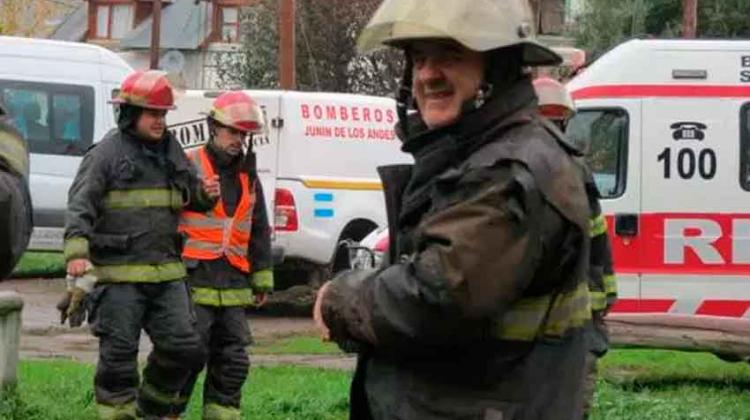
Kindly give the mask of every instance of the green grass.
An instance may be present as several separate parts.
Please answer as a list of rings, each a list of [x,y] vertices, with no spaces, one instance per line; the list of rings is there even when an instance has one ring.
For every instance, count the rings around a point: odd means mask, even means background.
[[[279,338],[268,341],[260,341],[250,349],[253,354],[276,355],[305,354],[323,355],[332,354],[340,354],[342,353],[336,344],[329,342],[322,342],[319,336],[306,336],[294,336]]]
[[[347,418],[349,372],[289,366],[273,367],[256,367],[251,370],[250,377],[243,390],[243,418],[262,420],[342,420]],[[19,383],[15,398],[7,398],[0,402],[0,420],[96,420],[93,392],[94,366],[72,362],[24,361],[20,364]],[[198,385],[192,399],[186,419],[200,420],[201,381]]]
[[[635,350],[619,350],[613,352],[602,360],[600,367],[601,376],[597,392],[596,407],[591,420],[605,419],[610,420],[686,420],[690,419],[735,420],[750,419],[750,363],[727,363],[710,354],[696,354],[667,351]]]
[[[750,420],[750,366],[746,363],[726,363],[711,355],[663,351],[617,350],[612,352],[601,362],[601,376],[592,420],[696,420],[700,419],[723,420]],[[243,391],[243,418],[262,420],[343,420],[347,418],[349,372],[290,366],[252,367],[250,378]],[[22,361],[20,368],[20,384],[17,390],[18,397],[0,401],[0,420],[95,420],[92,388],[93,366],[71,362],[49,361]],[[287,338],[271,347],[281,352],[294,348],[320,350],[326,346],[313,346],[309,336]],[[200,384],[193,397],[187,419],[196,420],[200,418]]]
[[[12,276],[17,278],[40,277],[59,277],[65,275],[65,262],[62,253],[54,252],[26,252],[23,256],[15,268]]]

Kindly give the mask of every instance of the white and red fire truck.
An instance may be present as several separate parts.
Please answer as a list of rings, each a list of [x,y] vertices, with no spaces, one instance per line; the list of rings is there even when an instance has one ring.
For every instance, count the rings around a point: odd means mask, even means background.
[[[661,313],[748,318],[750,306],[750,41],[635,40],[620,45],[602,57],[568,84],[579,111],[568,127],[569,137],[588,145],[588,158],[603,197],[602,204],[609,221],[619,293],[614,313]]]

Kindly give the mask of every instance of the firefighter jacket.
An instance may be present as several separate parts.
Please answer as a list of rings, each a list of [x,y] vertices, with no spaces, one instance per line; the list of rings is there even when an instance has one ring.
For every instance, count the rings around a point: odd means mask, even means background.
[[[583,181],[585,175],[573,148],[539,119],[530,80],[523,80],[450,126],[428,131],[416,117],[402,148],[414,156],[415,164],[380,168],[386,197],[390,234],[389,266],[372,271],[348,271],[331,281],[322,303],[323,316],[334,340],[361,353],[351,393],[352,419],[535,418],[580,419],[582,372],[586,348],[583,329],[592,319],[587,276],[589,261],[589,208]]]
[[[28,153],[25,140],[11,125],[9,120],[0,113],[0,280],[6,278],[11,272],[25,250],[30,238],[32,227],[32,206],[28,186]]]
[[[140,139],[130,130],[123,131],[115,129],[86,153],[70,190],[66,222],[64,255],[67,261],[79,258],[91,259],[100,282],[158,282],[183,279],[187,273],[181,259],[182,239],[178,232],[179,213],[185,207],[200,210],[210,209],[215,203],[204,194],[201,184],[179,144],[170,133],[160,143],[152,144]]]

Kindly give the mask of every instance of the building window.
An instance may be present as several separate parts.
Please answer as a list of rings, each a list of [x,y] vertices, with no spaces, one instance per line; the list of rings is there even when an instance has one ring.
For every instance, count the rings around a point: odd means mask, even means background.
[[[231,7],[225,6],[220,8],[220,35],[221,41],[233,43],[239,40],[240,29],[239,7]]]
[[[96,8],[96,38],[109,38],[110,14],[111,5],[98,5]]]
[[[95,23],[96,21],[96,27],[94,32],[97,38],[102,39],[120,39],[124,37],[126,33],[133,28],[134,17],[132,4],[126,3],[111,3],[113,4],[98,3],[95,8],[96,14]]]
[[[616,198],[622,195],[625,189],[629,127],[629,120],[627,112],[622,109],[616,108],[612,109],[581,109],[570,121],[567,127],[566,133],[571,140],[586,152],[586,162],[593,173],[594,178],[602,198]]]

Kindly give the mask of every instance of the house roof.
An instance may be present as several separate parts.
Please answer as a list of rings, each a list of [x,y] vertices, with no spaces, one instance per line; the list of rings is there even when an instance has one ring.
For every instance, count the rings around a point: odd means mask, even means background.
[[[202,44],[210,30],[210,10],[207,2],[190,0],[176,0],[172,3],[164,5],[162,12],[160,30],[160,48],[165,49],[180,49],[195,50]],[[152,15],[131,31],[124,36],[120,43],[121,49],[145,49],[150,47],[153,19]]]

